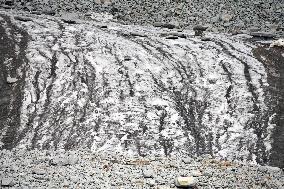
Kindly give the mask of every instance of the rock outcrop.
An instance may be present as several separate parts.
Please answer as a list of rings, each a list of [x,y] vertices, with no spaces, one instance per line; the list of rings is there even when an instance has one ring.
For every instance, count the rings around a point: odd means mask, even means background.
[[[283,60],[281,47],[269,48],[256,42],[247,35],[235,35],[205,33],[203,38],[194,36],[192,30],[185,30],[127,25],[122,25],[112,21],[110,17],[100,17],[100,20],[91,21],[81,20],[73,24],[63,22],[61,18],[42,15],[32,15],[21,12],[0,11],[1,50],[1,98],[0,137],[2,149],[77,149],[81,147],[96,151],[125,152],[145,156],[154,155],[177,156],[181,155],[192,156],[206,154],[232,160],[236,159],[268,164],[271,158],[271,152],[278,154],[284,153],[276,142],[282,141],[281,111],[278,111],[282,93],[281,84],[274,85],[275,81],[280,81],[282,72],[275,65]],[[273,56],[277,54],[277,59],[266,59],[266,55]],[[255,49],[262,49],[261,53],[255,54]],[[183,37],[169,37],[181,33]],[[283,166],[282,160],[276,166]],[[132,35],[137,33],[142,35]]]

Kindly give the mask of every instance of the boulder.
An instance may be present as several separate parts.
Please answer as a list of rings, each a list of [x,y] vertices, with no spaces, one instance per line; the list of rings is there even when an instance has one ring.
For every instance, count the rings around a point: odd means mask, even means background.
[[[13,179],[14,178],[8,177],[4,177],[6,178],[2,178],[1,181],[1,186],[7,187],[11,187],[15,185],[15,183]]]
[[[44,169],[36,168],[32,170],[32,173],[35,174],[40,175],[44,175],[46,173]]]
[[[185,188],[194,187],[196,184],[196,179],[194,177],[190,176],[191,177],[177,177],[175,180],[175,186],[178,188]]]
[[[227,22],[231,21],[233,17],[232,15],[228,14],[223,14],[221,17],[222,21]]]
[[[206,31],[208,28],[208,26],[202,25],[197,25],[193,27],[193,29],[195,32],[195,36],[202,36],[204,31]]]
[[[8,76],[6,81],[7,81],[8,84],[12,84],[17,82],[18,81],[17,78],[13,78],[9,76]]]
[[[283,47],[284,49],[284,39],[279,39],[277,40],[272,42],[270,46],[271,47],[275,47],[275,46],[279,47]]]
[[[202,173],[198,170],[192,170],[190,173],[191,176],[196,177],[202,176]]]
[[[206,31],[208,28],[208,26],[204,25],[197,25],[193,27],[193,30],[196,31]]]
[[[143,171],[143,177],[146,178],[154,178],[155,172],[151,169],[146,169],[144,170]]]
[[[57,165],[60,166],[74,165],[77,164],[78,160],[79,162],[79,158],[75,155],[70,155],[67,157],[54,157],[54,158],[50,160],[49,164],[55,166]]]
[[[187,158],[183,158],[182,160],[185,164],[189,164],[194,161],[193,160],[193,159],[189,157],[185,157]]]

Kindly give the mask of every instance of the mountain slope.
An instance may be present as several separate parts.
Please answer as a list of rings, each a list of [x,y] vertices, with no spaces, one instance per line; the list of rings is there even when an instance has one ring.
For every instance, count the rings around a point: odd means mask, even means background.
[[[91,21],[63,22],[60,18],[35,15],[22,15],[18,17],[13,13],[1,11],[0,16],[2,38],[0,42],[2,55],[1,64],[1,87],[5,89],[1,94],[1,121],[0,130],[1,148],[10,149],[14,148],[39,149],[66,149],[89,148],[95,151],[122,151],[146,156],[151,154],[177,155],[182,154],[191,156],[205,154],[231,159],[249,160],[260,163],[267,163],[272,145],[273,130],[279,126],[275,120],[279,118],[279,112],[275,111],[277,101],[271,92],[268,80],[269,76],[261,58],[254,55],[254,50],[258,46],[249,41],[250,36],[242,35],[233,36],[222,34],[207,33],[205,38],[195,37],[192,31],[184,31],[180,32],[168,29],[117,24],[111,20]]]

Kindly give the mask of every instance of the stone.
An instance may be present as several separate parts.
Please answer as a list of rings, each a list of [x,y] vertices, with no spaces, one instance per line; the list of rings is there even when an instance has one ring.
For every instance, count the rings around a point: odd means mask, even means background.
[[[247,30],[250,32],[259,32],[261,29],[258,27],[251,27]]]
[[[139,32],[130,32],[130,35],[137,37],[147,37],[147,35]]]
[[[40,175],[44,175],[46,173],[44,169],[36,168],[32,170],[32,173],[35,174]]]
[[[32,21],[32,19],[27,17],[19,16],[14,16],[14,19],[17,20],[24,22]]]
[[[276,35],[270,32],[251,32],[250,35],[254,37],[269,38],[274,38]]]
[[[280,47],[284,47],[284,39],[279,39],[277,40],[272,42],[270,46],[271,47],[276,47],[274,46]]]
[[[70,176],[70,181],[71,181],[75,183],[79,182],[80,179],[76,176]]]
[[[70,165],[74,165],[78,163],[79,159],[76,155],[71,155],[69,156],[68,156],[67,160],[67,164]]]
[[[281,169],[278,167],[267,166],[267,171],[271,173],[276,173],[281,172]]]
[[[1,186],[11,187],[15,185],[16,184],[13,179],[14,178],[8,177],[4,177],[6,178],[2,178],[1,181]]]
[[[212,23],[217,23],[220,19],[220,17],[218,16],[214,16],[216,17],[212,17],[211,20]]]
[[[13,78],[9,76],[8,76],[6,81],[7,81],[8,84],[12,84],[17,82],[19,80],[17,78]]]
[[[63,13],[61,17],[63,22],[70,24],[76,24],[77,22],[78,16],[79,18],[78,14],[74,13]]]
[[[176,27],[174,24],[168,23],[157,22],[152,25],[155,27],[159,27],[171,29],[177,28]]]
[[[194,160],[192,158],[188,157],[184,158],[182,160],[185,164],[189,164]]]
[[[175,180],[175,186],[178,188],[183,188],[194,187],[196,184],[196,179],[194,177],[190,176],[191,177],[177,177]]]
[[[202,176],[202,173],[198,170],[192,170],[190,173],[191,176],[196,177]]]
[[[193,27],[193,29],[195,32],[195,36],[202,36],[204,31],[205,31],[209,28],[207,27],[209,26],[197,25]]]
[[[131,59],[131,57],[129,56],[125,56],[124,59],[124,61],[130,61]]]
[[[67,180],[64,180],[63,184],[61,185],[66,188],[67,187],[68,188],[70,184],[69,183]]]
[[[143,177],[146,178],[154,178],[155,172],[151,169],[144,169],[143,172]]]
[[[227,22],[231,21],[233,17],[232,15],[228,14],[223,14],[221,17],[222,21]]]
[[[156,185],[156,181],[154,179],[150,179],[145,182],[151,187],[154,187]]]
[[[205,36],[201,37],[201,41],[211,41],[211,38],[209,37],[203,37]]]
[[[197,25],[193,27],[193,30],[196,31],[197,30],[201,31],[205,31],[209,28],[208,27],[207,25]]]

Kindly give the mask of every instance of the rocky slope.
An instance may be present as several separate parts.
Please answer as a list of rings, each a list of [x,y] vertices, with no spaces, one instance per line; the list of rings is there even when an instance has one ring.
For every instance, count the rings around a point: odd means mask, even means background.
[[[281,146],[283,139],[283,112],[280,105],[283,100],[283,88],[281,83],[283,66],[283,49],[252,42],[251,36],[208,33],[201,37],[194,36],[192,31],[118,24],[111,19],[111,15],[88,14],[88,20],[73,20],[68,16],[64,18],[2,10],[0,14],[1,80],[1,96],[0,137],[2,149],[68,149],[87,148],[99,152],[122,152],[144,156],[155,155],[176,156],[185,155],[190,156],[208,154],[218,157],[231,160],[237,159],[265,164],[274,158],[272,164],[283,167],[283,150]]]
[[[248,165],[238,162],[221,161],[213,158],[209,155],[205,155],[196,159],[192,159],[187,157],[169,158],[163,157],[154,157],[150,156],[145,158],[134,156],[125,156],[119,153],[115,154],[101,153],[94,153],[85,150],[64,152],[65,151],[31,151],[15,150],[11,151],[3,150],[0,153],[0,179],[2,187],[17,188],[84,188],[99,189],[103,188],[112,189],[147,188],[158,189],[171,189],[176,188],[174,184],[174,179],[179,176],[192,176],[196,183],[194,188],[203,189],[230,188],[243,189],[280,189],[284,188],[284,179],[283,172],[280,168],[265,166]]]
[[[283,36],[284,26],[284,0],[257,0],[253,1],[241,0],[205,0],[201,1],[197,0],[141,0],[137,1],[131,0],[69,0],[62,1],[50,0],[30,0],[26,1],[20,0],[1,0],[0,5],[8,9],[13,8],[29,11],[34,11],[49,14],[63,14],[66,12],[93,12],[108,12],[124,23],[137,24],[154,24],[157,22],[172,23],[179,27],[187,27],[191,28],[197,24],[208,24],[211,31],[221,31],[240,32],[240,30],[248,30],[248,32],[256,30],[268,31]]]

